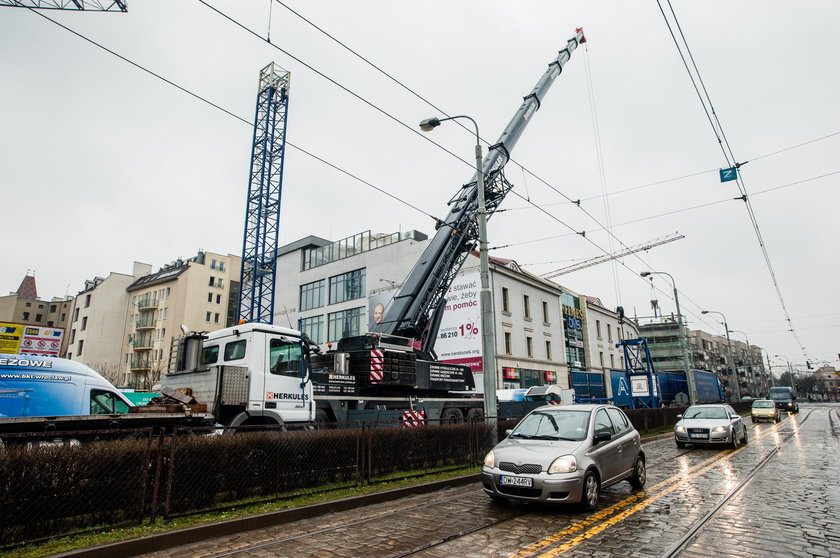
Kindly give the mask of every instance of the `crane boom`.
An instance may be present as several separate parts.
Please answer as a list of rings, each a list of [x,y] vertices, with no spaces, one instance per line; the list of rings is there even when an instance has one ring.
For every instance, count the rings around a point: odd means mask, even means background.
[[[645,250],[684,238],[684,235],[674,233],[647,242],[612,254],[607,254],[593,258],[540,275],[541,278],[548,279],[573,272],[602,263]]]
[[[36,9],[49,9],[64,10],[87,11],[112,11],[127,12],[127,5],[125,0],[0,0],[0,6],[17,7],[22,7]]]
[[[372,327],[372,333],[391,334],[420,340],[419,352],[427,358],[433,356],[432,349],[448,289],[470,251],[474,249],[478,240],[477,174],[473,174],[470,182],[461,187],[449,203],[451,209],[446,218],[438,225],[437,232],[395,296],[381,323]],[[504,177],[503,170],[515,145],[549,89],[579,44],[586,42],[582,29],[577,29],[575,34],[548,67],[530,93],[525,96],[521,105],[495,144],[490,146],[482,164],[482,174],[484,179],[486,213],[488,218],[495,212],[512,186]]]

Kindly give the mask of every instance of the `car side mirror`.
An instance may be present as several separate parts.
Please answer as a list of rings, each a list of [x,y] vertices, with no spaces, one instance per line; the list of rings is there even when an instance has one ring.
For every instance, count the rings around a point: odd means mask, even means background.
[[[596,433],[594,436],[593,440],[596,444],[604,441],[608,441],[611,440],[612,436],[610,433],[604,432],[600,432],[602,433]]]
[[[511,432],[512,434],[513,429],[507,429],[505,432],[506,436],[510,436]]]
[[[682,414],[678,414],[676,417],[677,420],[681,420],[683,416]]]

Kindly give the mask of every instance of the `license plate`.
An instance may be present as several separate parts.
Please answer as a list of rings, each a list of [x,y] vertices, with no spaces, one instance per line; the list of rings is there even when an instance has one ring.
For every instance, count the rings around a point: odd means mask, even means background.
[[[696,434],[692,433],[694,434],[690,434],[690,438],[703,439],[708,438],[708,435],[706,434]]]
[[[499,484],[502,485],[514,486],[533,487],[533,479],[528,477],[499,476]]]

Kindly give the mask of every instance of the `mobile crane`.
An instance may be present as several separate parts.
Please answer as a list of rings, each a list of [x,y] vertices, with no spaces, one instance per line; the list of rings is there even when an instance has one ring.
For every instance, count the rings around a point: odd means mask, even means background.
[[[262,323],[246,323],[205,334],[188,332],[179,340],[174,368],[162,377],[162,392],[170,398],[162,406],[133,408],[110,386],[102,384],[93,370],[62,359],[53,359],[49,373],[29,369],[42,363],[0,358],[0,378],[9,382],[9,394],[41,394],[37,402],[46,410],[55,398],[48,387],[57,382],[80,387],[75,411],[49,411],[52,417],[37,417],[19,405],[9,419],[0,419],[0,434],[49,430],[56,432],[101,427],[113,429],[147,427],[166,429],[198,424],[242,425],[413,419],[474,419],[483,415],[483,401],[474,391],[474,381],[469,367],[438,362],[433,349],[448,289],[467,256],[477,245],[477,188],[483,186],[488,217],[494,213],[512,186],[502,173],[511,151],[575,48],[586,40],[579,28],[523,101],[496,144],[490,146],[482,165],[483,185],[475,174],[449,202],[451,209],[386,312],[383,321],[365,335],[340,339],[336,350],[323,353],[298,330]],[[499,403],[499,415],[521,414],[546,401],[562,399],[558,386],[543,386],[523,395],[522,400]],[[104,394],[116,402],[94,415],[93,396],[102,398]]]

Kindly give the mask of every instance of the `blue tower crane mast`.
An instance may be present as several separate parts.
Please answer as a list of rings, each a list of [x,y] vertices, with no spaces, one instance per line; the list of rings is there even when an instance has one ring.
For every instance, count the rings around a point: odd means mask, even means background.
[[[290,78],[290,73],[278,67],[273,62],[261,70],[257,98],[243,244],[240,289],[238,305],[238,321],[272,324],[275,297],[276,253],[279,234],[279,226]]]

